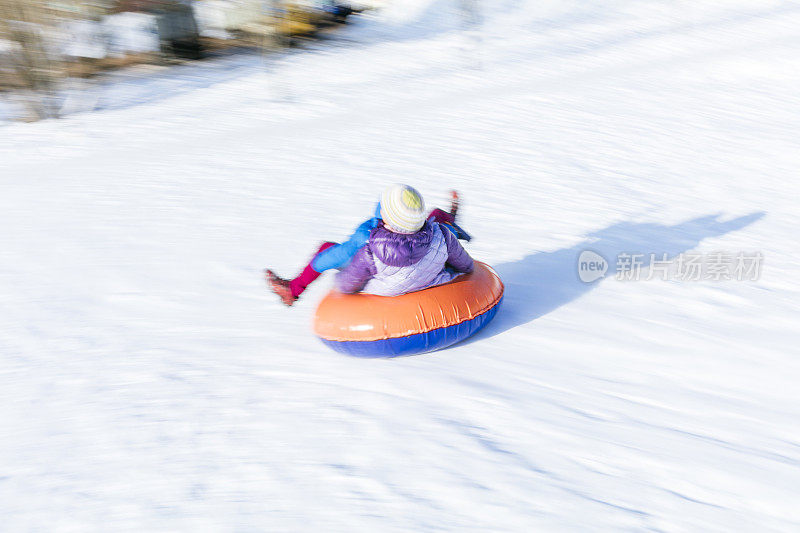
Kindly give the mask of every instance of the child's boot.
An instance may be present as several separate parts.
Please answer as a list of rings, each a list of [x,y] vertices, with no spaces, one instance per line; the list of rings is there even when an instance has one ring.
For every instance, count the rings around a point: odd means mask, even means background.
[[[450,191],[451,199],[450,213],[454,220],[456,218],[460,203],[460,199],[457,191],[452,190]]]
[[[458,192],[454,190],[450,190],[451,200],[451,204],[449,213],[452,218],[452,222],[450,222],[450,226],[453,228],[458,239],[467,241],[467,242],[471,240],[471,236],[458,225],[455,220],[460,206],[460,198]]]
[[[290,281],[279,277],[272,270],[266,270],[266,280],[273,292],[275,292],[286,306],[292,306],[297,299],[297,297],[293,295],[290,285]]]

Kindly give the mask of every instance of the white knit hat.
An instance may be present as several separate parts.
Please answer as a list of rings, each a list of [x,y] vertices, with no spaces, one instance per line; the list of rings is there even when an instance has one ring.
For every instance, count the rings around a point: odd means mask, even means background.
[[[419,231],[423,226],[427,218],[427,214],[424,201],[420,193],[415,189],[406,185],[394,185],[385,190],[381,196],[381,217],[385,225],[394,232],[410,234]]]

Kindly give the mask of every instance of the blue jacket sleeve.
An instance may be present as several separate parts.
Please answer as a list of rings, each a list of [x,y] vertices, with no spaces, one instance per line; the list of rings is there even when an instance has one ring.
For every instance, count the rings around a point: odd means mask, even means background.
[[[348,240],[343,243],[330,247],[319,254],[312,260],[311,265],[316,272],[323,272],[330,269],[340,269],[346,266],[350,262],[357,251],[367,243],[371,230],[378,226],[379,219],[375,218],[371,218],[360,225],[353,233]]]

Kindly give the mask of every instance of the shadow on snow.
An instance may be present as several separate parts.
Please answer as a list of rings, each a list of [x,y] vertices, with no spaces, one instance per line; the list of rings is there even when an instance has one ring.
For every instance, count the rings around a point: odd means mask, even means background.
[[[530,254],[518,261],[498,265],[494,267],[505,284],[504,301],[495,319],[482,331],[467,341],[485,339],[534,320],[578,298],[598,285],[602,280],[591,283],[582,283],[577,274],[578,257],[583,250],[590,250],[599,253],[608,261],[609,267],[606,277],[613,276],[617,255],[623,252],[644,254],[642,267],[646,268],[650,261],[650,253],[655,253],[659,259],[664,252],[671,259],[684,252],[694,249],[704,239],[716,237],[741,229],[761,219],[765,213],[756,212],[726,221],[719,221],[719,215],[703,216],[674,225],[622,222],[589,234],[585,240],[575,246],[551,252],[538,252]]]

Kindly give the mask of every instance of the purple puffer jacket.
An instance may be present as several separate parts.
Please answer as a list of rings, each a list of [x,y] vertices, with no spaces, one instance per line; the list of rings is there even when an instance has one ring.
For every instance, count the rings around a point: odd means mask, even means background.
[[[337,274],[336,283],[338,290],[345,293],[362,292],[385,296],[395,296],[448,282],[460,273],[471,272],[473,268],[473,260],[450,231],[440,227],[437,222],[427,221],[420,231],[413,234],[403,234],[391,232],[381,222],[371,233],[367,244],[360,248],[348,265]]]

